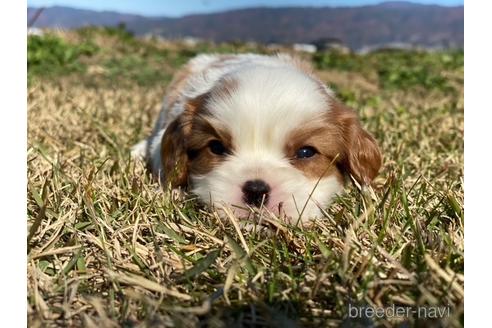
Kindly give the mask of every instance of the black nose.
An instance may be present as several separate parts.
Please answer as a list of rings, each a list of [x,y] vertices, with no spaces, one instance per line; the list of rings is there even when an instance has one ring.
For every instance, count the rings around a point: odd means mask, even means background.
[[[262,180],[256,179],[258,180],[250,180],[245,183],[242,188],[243,194],[243,199],[247,204],[252,205],[259,207],[262,203],[265,204],[267,203],[269,197],[270,187],[267,183]]]

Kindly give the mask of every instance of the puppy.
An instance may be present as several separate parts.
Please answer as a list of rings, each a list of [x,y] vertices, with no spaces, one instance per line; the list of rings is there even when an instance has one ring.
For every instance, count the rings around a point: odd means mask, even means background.
[[[321,210],[327,207],[335,194],[343,189],[345,178],[351,176],[362,185],[368,185],[378,173],[381,165],[381,155],[374,138],[362,128],[355,112],[338,101],[332,92],[314,74],[307,64],[287,55],[267,56],[252,54],[235,55],[200,55],[191,60],[176,76],[169,86],[159,118],[150,137],[133,147],[132,155],[144,158],[153,174],[166,186],[188,189],[202,201],[220,209],[227,205],[238,217],[247,217],[251,208],[262,208],[289,219],[304,222],[321,215]]]

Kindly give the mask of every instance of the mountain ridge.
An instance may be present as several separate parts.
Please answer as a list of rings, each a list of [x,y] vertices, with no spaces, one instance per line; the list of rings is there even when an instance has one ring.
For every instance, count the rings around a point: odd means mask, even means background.
[[[45,8],[35,23],[34,27],[50,27],[75,28],[90,25],[114,26],[123,22],[128,29],[138,35],[153,34],[168,38],[193,37],[218,41],[252,41],[264,43],[310,43],[323,39],[338,39],[353,49],[382,44],[400,43],[428,47],[463,48],[464,36],[464,6],[442,6],[390,1],[375,5],[369,5],[358,7],[260,7],[236,9],[206,14],[193,14],[180,17],[157,16],[153,17],[107,11],[96,11],[57,6]],[[37,8],[28,8],[28,20],[36,12]]]

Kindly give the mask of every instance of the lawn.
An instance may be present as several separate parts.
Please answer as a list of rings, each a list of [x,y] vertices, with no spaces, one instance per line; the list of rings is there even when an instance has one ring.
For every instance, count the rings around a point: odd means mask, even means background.
[[[138,39],[120,28],[86,28],[69,32],[56,32],[28,39],[28,145],[27,254],[28,322],[30,327],[75,326],[100,327],[199,327],[374,327],[459,327],[463,326],[464,276],[463,142],[463,52],[382,51],[365,55],[333,53],[300,54],[315,65],[320,77],[337,92],[340,98],[358,111],[364,126],[375,135],[384,155],[383,167],[370,192],[362,192],[352,184],[310,228],[287,225],[270,218],[267,230],[240,230],[235,219],[223,220],[198,205],[191,195],[186,201],[176,200],[145,173],[144,165],[130,159],[130,147],[149,134],[157,116],[166,87],[174,72],[194,54],[206,52],[247,52],[274,53],[272,49],[250,44],[185,43]],[[368,309],[408,308],[429,310],[428,315],[351,317],[350,312],[354,307]],[[432,316],[431,309],[446,308],[445,316]]]

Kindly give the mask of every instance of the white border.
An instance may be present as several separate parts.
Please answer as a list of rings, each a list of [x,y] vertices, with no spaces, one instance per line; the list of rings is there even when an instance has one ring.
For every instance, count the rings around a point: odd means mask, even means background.
[[[0,64],[0,85],[2,104],[0,110],[0,128],[2,144],[0,199],[2,203],[1,207],[0,268],[1,277],[0,282],[1,295],[0,299],[0,316],[3,326],[22,327],[27,325],[27,294],[26,265],[27,261],[26,248],[26,203],[27,171],[26,154],[27,136],[26,113],[27,109],[26,90],[27,81],[26,64],[26,3],[22,1],[10,1],[2,4],[2,18],[0,22],[0,41],[2,46]],[[6,323],[16,323],[11,325]]]
[[[491,1],[468,1],[465,6],[465,164],[465,231],[465,322],[470,327],[479,327],[490,320],[490,297],[492,289],[490,281],[490,259],[492,235],[492,215],[490,207],[492,203],[492,198],[488,188],[491,184],[491,127],[492,107],[490,103],[491,90],[490,78],[492,74],[491,68],[492,48],[489,40],[492,27],[490,16],[492,9]]]

